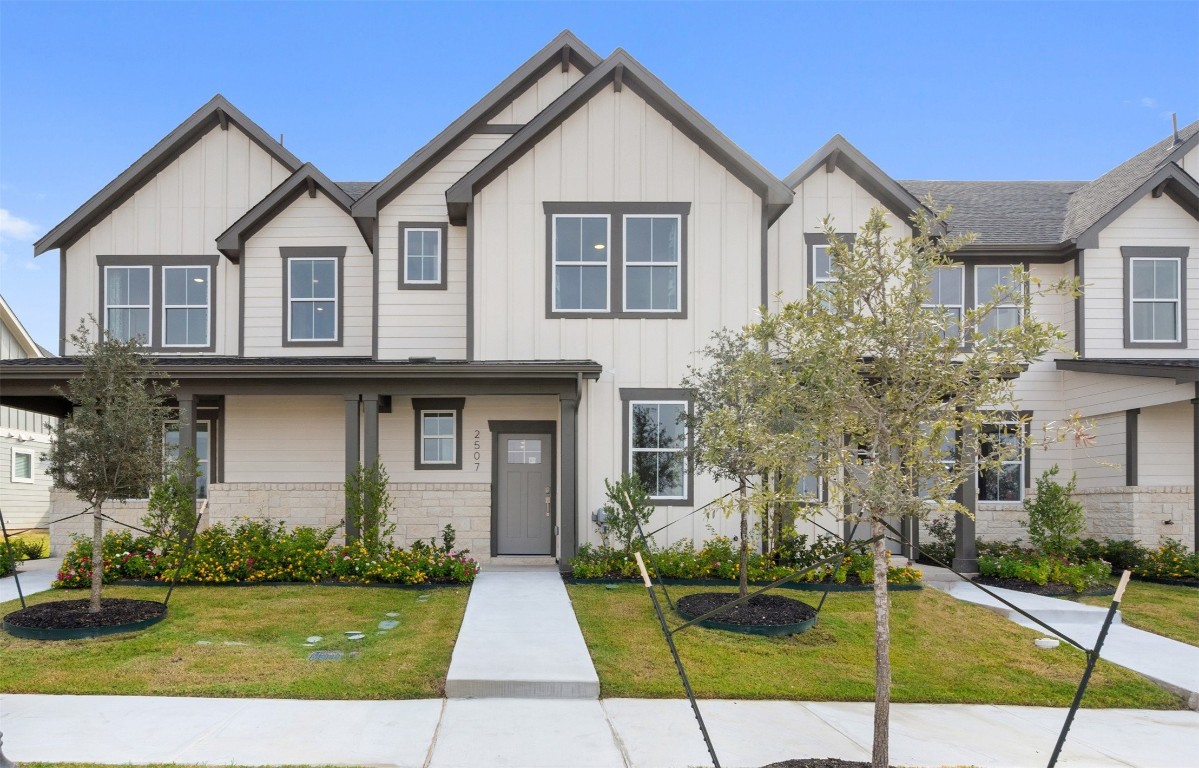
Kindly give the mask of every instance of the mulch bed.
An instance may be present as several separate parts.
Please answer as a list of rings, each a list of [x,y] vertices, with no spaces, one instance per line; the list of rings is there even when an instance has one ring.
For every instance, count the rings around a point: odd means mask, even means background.
[[[114,598],[101,598],[101,612],[94,614],[88,611],[90,599],[45,602],[4,615],[4,622],[10,625],[33,629],[81,629],[125,625],[162,616],[167,608],[160,602]]]
[[[816,610],[812,606],[792,598],[776,595],[757,595],[746,602],[718,614],[713,619],[725,624],[741,626],[779,626],[797,624],[816,616]],[[736,593],[719,592],[688,595],[676,601],[680,609],[693,616],[699,616],[735,600],[740,596]]]
[[[834,758],[809,758],[805,759],[798,759],[772,763],[762,768],[871,768],[871,762],[848,761]]]
[[[1038,584],[1020,579],[989,576],[978,576],[973,579],[974,582],[985,586],[996,587],[1045,596],[1056,597],[1100,596],[1111,595],[1115,592],[1114,586],[1106,585],[1092,587],[1082,592],[1076,592],[1072,586],[1060,583],[1050,582],[1043,586]]]

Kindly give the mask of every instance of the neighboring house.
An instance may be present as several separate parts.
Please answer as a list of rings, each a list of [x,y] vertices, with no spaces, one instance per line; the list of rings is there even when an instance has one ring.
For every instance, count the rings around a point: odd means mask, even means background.
[[[958,267],[938,276],[938,304],[963,308],[1020,263],[1045,279],[1078,272],[1090,286],[1085,300],[1059,299],[1038,307],[1066,329],[1075,347],[1034,366],[1018,382],[1034,428],[1078,410],[1098,423],[1097,445],[1034,453],[962,491],[985,536],[1015,536],[1021,498],[1041,469],[1055,462],[1077,471],[1099,533],[1154,541],[1164,533],[1194,541],[1199,313],[1199,269],[1187,263],[1199,244],[1199,122],[1093,182],[896,182],[838,136],[782,182],[739,148],[622,49],[603,59],[567,31],[558,37],[380,182],[337,183],[295,156],[218,95],[35,245],[35,252],[60,251],[63,333],[89,312],[120,336],[142,335],[179,387],[179,407],[192,417],[176,439],[198,447],[211,520],[266,513],[294,524],[333,524],[342,519],[344,475],[360,461],[382,460],[391,476],[402,542],[428,537],[449,522],[476,555],[571,556],[580,543],[599,539],[589,517],[604,501],[604,481],[630,469],[646,480],[658,506],[654,526],[677,520],[663,541],[734,530],[724,519],[690,513],[728,489],[688,468],[676,416],[690,405],[680,382],[715,329],[751,323],[761,305],[800,295],[827,276],[821,220],[831,214],[846,235],[854,233],[874,205],[886,208],[900,233],[926,193],[956,207],[952,227],[983,232]],[[59,413],[48,388],[79,370],[65,346],[62,359],[3,364],[4,402],[33,402]],[[985,443],[1021,439],[1015,424],[998,415]],[[998,312],[995,324],[1013,322],[1013,312]]]
[[[0,405],[0,510],[9,533],[35,528],[46,528],[50,520],[50,478],[45,472],[45,457],[56,420],[36,412]],[[0,360],[45,358],[52,356],[33,340],[2,296],[0,296]]]

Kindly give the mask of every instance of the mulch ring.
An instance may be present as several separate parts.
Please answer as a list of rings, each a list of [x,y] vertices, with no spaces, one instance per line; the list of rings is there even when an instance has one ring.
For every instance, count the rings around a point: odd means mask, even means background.
[[[871,762],[848,761],[834,758],[807,758],[782,761],[770,764],[762,768],[871,768]]]
[[[100,613],[89,613],[90,600],[86,599],[53,601],[37,604],[5,615],[3,621],[8,625],[32,629],[81,629],[110,627],[131,624],[159,617],[165,613],[166,607],[160,602],[115,598],[102,598]]]
[[[972,581],[985,586],[996,587],[1045,596],[1056,597],[1104,596],[1114,594],[1115,588],[1110,585],[1101,585],[1089,588],[1080,593],[1075,591],[1072,586],[1060,583],[1050,582],[1043,586],[1033,582],[1012,578],[1004,578],[992,576],[977,576]]]
[[[797,624],[812,618],[817,614],[815,608],[798,600],[784,596],[763,594],[752,597],[746,602],[711,617],[719,623],[740,626],[780,626]],[[739,598],[738,593],[714,592],[688,595],[676,601],[680,610],[693,616],[701,616]]]

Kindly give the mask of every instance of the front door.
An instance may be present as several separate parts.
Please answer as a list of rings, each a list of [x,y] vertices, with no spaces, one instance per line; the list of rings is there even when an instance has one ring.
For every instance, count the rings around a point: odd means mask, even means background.
[[[498,494],[496,555],[552,555],[553,508],[552,461],[552,448],[551,435],[531,433],[499,433],[498,438],[497,472]]]

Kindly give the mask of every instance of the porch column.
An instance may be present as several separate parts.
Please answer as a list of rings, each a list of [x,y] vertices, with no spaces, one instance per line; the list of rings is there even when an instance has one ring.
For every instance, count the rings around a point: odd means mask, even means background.
[[[560,395],[561,484],[559,517],[560,523],[560,544],[558,554],[559,568],[563,573],[570,570],[569,562],[577,552],[577,473],[578,469],[577,450],[577,422],[579,401],[577,393],[569,395]]]
[[[1199,382],[1196,382],[1196,398],[1191,400],[1193,416],[1193,479],[1193,488],[1192,492],[1194,513],[1194,551],[1199,553]]]
[[[1138,486],[1139,444],[1139,428],[1138,424],[1140,409],[1128,409],[1126,413],[1126,439],[1125,466],[1126,474],[1125,485],[1131,487]]]
[[[345,474],[348,475],[356,471],[360,458],[360,396],[356,394],[344,396],[345,410]],[[347,515],[346,520],[346,541],[353,541],[357,539],[359,532]],[[349,499],[347,494],[347,509]]]
[[[177,393],[179,428],[179,456],[185,456],[189,450],[191,456],[198,457],[196,439],[196,401],[194,393],[181,392]],[[194,478],[191,487],[191,494],[194,505],[197,496],[196,485]]]
[[[976,522],[974,516],[977,512],[978,488],[978,472],[971,472],[968,479],[961,488],[961,503],[970,512],[970,516],[961,513],[955,514],[955,552],[952,564],[954,570],[963,573],[978,573],[976,530]],[[959,450],[964,453],[968,451],[972,453],[977,450],[975,435],[972,429],[964,429]]]
[[[376,394],[362,394],[363,410],[363,464],[368,467],[373,466],[378,458],[380,397]]]

